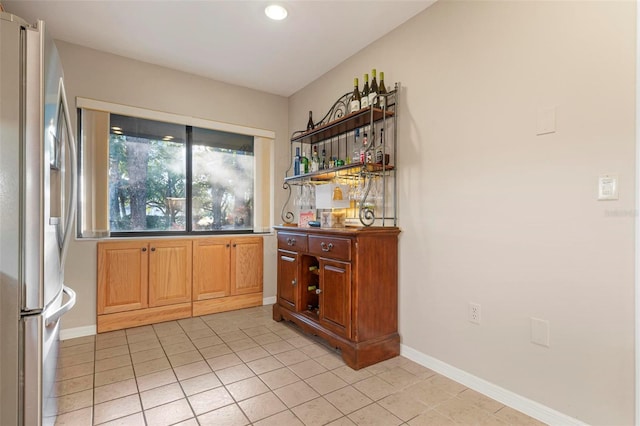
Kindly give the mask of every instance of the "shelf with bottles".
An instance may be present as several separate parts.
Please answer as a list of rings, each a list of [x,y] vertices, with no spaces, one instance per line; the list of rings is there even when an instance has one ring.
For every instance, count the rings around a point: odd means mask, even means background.
[[[356,107],[354,99],[358,91],[354,86],[354,92],[345,94],[336,101],[319,123],[314,123],[310,111],[307,129],[292,133],[290,149],[292,159],[284,179],[283,188],[290,191],[282,210],[281,217],[286,224],[293,225],[296,217],[293,211],[287,210],[293,194],[295,207],[307,211],[316,209],[312,194],[314,185],[341,182],[359,182],[357,186],[363,188],[362,197],[355,200],[355,208],[346,216],[347,225],[382,226],[396,226],[396,149],[397,107],[400,84],[395,82],[393,90],[367,97],[364,90],[361,98],[369,100],[364,108]],[[371,201],[375,192],[373,182],[380,177],[382,181],[383,195],[378,202]],[[298,187],[296,196],[292,192],[293,187]]]
[[[358,162],[329,168],[307,173],[285,177],[285,181],[293,182],[300,181],[328,182],[341,177],[356,177],[365,172],[376,174],[383,173],[387,171],[392,171],[396,168],[392,165],[388,165],[375,163],[364,163]]]
[[[395,119],[385,119],[378,122],[366,123],[347,132],[316,142],[304,138],[292,139],[291,145],[292,155],[292,166],[287,171],[284,181],[305,180],[329,180],[334,176],[348,174],[353,175],[361,172],[384,172],[394,170],[395,152]]]
[[[292,137],[291,142],[296,142],[308,144],[316,144],[321,142],[355,130],[355,129],[364,127],[372,122],[377,122],[385,118],[393,117],[394,111],[390,109],[384,109],[368,107],[340,117],[330,122],[324,123],[319,123],[313,130],[305,131]],[[396,105],[390,105],[391,108]]]

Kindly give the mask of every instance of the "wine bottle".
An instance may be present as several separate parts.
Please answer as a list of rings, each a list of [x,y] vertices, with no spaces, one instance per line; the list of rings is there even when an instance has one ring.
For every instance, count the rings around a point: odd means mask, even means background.
[[[358,77],[354,78],[354,89],[351,100],[350,105],[350,111],[348,112],[355,112],[359,110],[360,110],[360,106],[361,98],[359,90]]]
[[[315,127],[312,116],[312,111],[309,111],[309,117],[307,125],[307,131],[310,131],[314,129]]]
[[[303,150],[302,156],[300,161],[301,165],[301,172],[305,174],[308,173],[309,173],[309,161],[304,151]]]
[[[364,83],[363,90],[361,94],[361,108],[367,108],[369,105],[369,92],[368,74],[364,74]]]
[[[380,82],[378,90],[378,95],[383,95],[387,94],[387,91],[385,87],[384,80],[384,72],[380,72]],[[384,108],[386,100],[386,96],[380,96],[379,99],[379,106],[380,108]]]
[[[369,95],[369,105],[379,108],[379,99],[377,99],[378,89],[379,91],[378,84],[376,78],[376,69],[372,69],[372,78]]]
[[[294,159],[294,175],[300,175],[300,164],[301,160],[300,153],[300,148],[298,147],[296,147],[296,153]]]

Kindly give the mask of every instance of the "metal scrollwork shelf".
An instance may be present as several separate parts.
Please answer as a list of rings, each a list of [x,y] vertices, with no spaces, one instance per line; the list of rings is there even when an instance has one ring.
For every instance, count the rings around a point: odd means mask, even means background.
[[[320,121],[309,131],[296,131],[291,135],[290,154],[291,162],[285,176],[283,187],[289,193],[281,212],[281,218],[285,224],[293,224],[296,218],[291,204],[294,189],[329,183],[339,183],[348,185],[350,189],[349,198],[353,200],[353,206],[350,210],[351,215],[347,217],[349,224],[367,226],[397,226],[397,184],[396,180],[397,160],[396,138],[397,134],[397,108],[400,85],[395,83],[393,91],[376,96],[375,104],[381,104],[381,108],[369,107],[353,112],[347,112],[353,94],[347,93],[339,98]],[[314,147],[318,152],[322,150],[326,165],[331,167],[297,175],[293,175],[295,147],[310,157]],[[360,159],[354,155],[360,151]]]

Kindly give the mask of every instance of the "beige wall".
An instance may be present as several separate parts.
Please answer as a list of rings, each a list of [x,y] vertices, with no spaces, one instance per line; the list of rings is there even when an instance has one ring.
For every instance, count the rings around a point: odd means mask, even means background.
[[[386,82],[402,81],[399,115],[400,261],[400,328],[403,345],[584,422],[603,425],[634,424],[634,344],[635,74],[635,4],[631,2],[568,2],[440,1],[401,27],[377,41],[289,99],[290,131],[303,128],[310,108],[320,118],[337,97],[349,90],[353,79],[374,67],[385,72]],[[598,175],[606,173],[618,173],[620,186],[619,201],[596,201]],[[530,316],[550,321],[550,348],[530,343]],[[537,110],[557,106],[557,132],[536,136]],[[479,326],[466,321],[469,301],[482,304],[482,322]]]
[[[276,153],[288,147],[287,99],[282,97],[223,83],[62,42],[57,42],[65,73],[65,84],[71,108],[75,109],[75,100],[77,96],[183,115],[275,131],[276,135]],[[96,325],[96,240],[76,240],[71,244],[65,274],[66,284],[76,290],[78,299],[76,307],[65,316],[63,322],[63,330]],[[276,272],[275,238],[268,235],[265,239],[264,297],[276,296],[275,280]],[[284,175],[284,171],[276,170],[276,181],[280,181]],[[276,194],[276,207],[281,203],[279,190]],[[279,210],[273,214],[279,216]]]

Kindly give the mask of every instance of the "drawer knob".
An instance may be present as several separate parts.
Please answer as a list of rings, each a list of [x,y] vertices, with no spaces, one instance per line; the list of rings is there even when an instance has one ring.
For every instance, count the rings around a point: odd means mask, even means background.
[[[141,250],[143,251],[141,252],[146,252],[147,250],[146,246],[145,248],[144,246]]]
[[[296,242],[295,238],[287,238],[287,245],[290,246],[294,246]]]
[[[332,243],[326,244],[325,242],[321,242],[321,248],[323,252],[329,252],[333,248],[333,244]]]
[[[318,287],[315,291],[315,293],[319,295],[320,294],[322,293],[322,290],[319,288]]]
[[[296,286],[297,282],[296,279],[294,279],[291,281],[291,285],[293,286]]]

